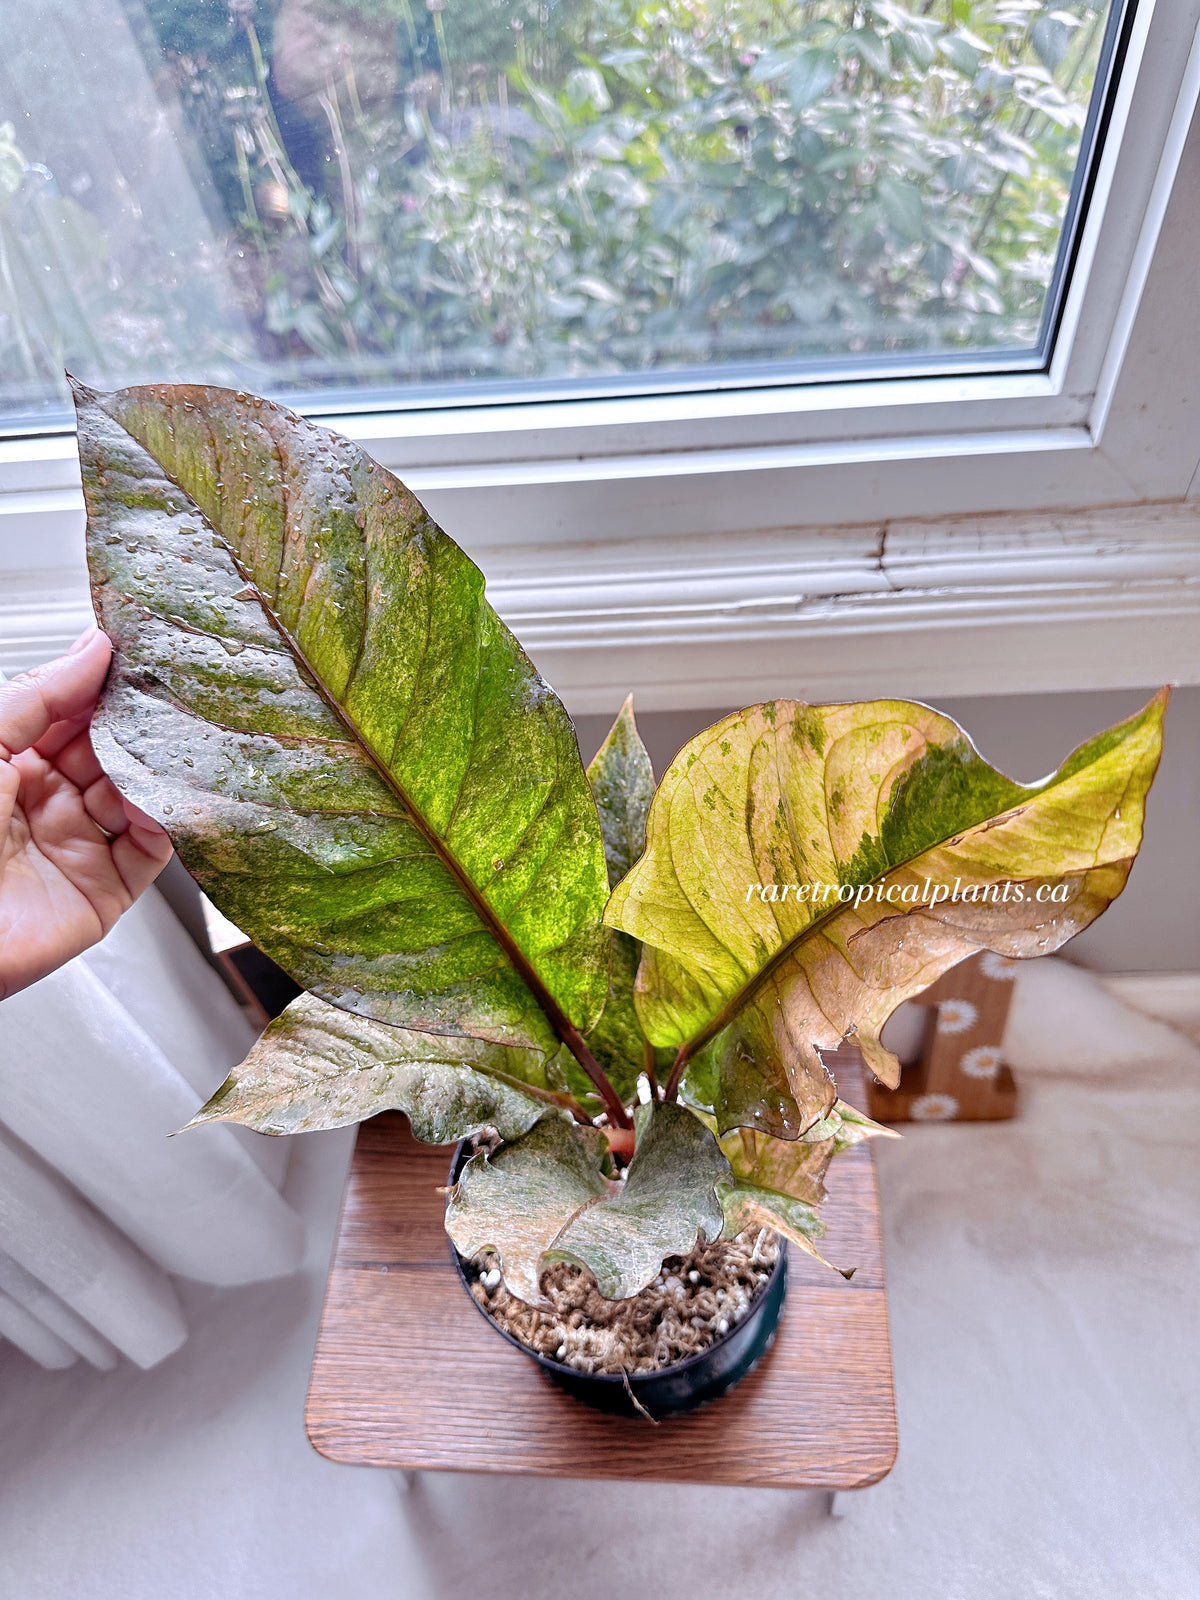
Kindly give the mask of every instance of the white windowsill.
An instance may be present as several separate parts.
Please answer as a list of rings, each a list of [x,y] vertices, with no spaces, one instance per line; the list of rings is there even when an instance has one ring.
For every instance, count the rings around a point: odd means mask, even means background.
[[[631,688],[644,710],[712,707],[784,694],[816,699],[892,693],[923,697],[1200,682],[1200,503],[1184,502],[1064,514],[1011,515],[750,532],[731,545],[723,536],[602,541],[571,545],[553,562],[544,546],[494,546],[474,552],[489,577],[489,596],[574,713],[612,712]],[[77,511],[76,558],[69,572],[61,565],[9,573],[0,598],[0,668],[9,673],[60,651],[91,620]]]

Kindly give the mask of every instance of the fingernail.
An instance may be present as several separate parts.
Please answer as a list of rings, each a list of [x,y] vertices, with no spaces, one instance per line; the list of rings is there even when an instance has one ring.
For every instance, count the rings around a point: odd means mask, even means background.
[[[80,653],[88,647],[100,633],[98,625],[92,624],[89,628],[85,629],[65,654],[72,655]]]

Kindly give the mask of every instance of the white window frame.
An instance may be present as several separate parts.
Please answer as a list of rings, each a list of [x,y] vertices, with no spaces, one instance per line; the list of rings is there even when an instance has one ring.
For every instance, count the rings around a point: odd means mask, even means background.
[[[632,683],[646,706],[721,706],[765,693],[839,694],[889,689],[926,695],[1200,680],[1198,509],[1190,498],[1200,465],[1200,298],[1190,282],[1200,228],[1200,0],[1139,0],[1048,370],[915,377],[875,375],[788,384],[738,384],[590,398],[521,398],[310,414],[360,442],[403,478],[488,572],[495,601],[575,710],[605,710]],[[67,432],[0,440],[0,667],[11,668],[58,648],[87,610],[81,590],[81,502],[73,438]]]

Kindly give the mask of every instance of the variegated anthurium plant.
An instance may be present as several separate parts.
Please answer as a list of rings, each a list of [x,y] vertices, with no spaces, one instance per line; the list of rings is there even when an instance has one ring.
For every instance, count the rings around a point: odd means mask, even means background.
[[[257,397],[210,388],[154,385],[102,395],[76,388],[94,604],[117,652],[92,738],[117,786],[166,826],[183,861],[218,907],[305,987],[194,1120],[234,1120],[269,1134],[334,1127],[399,1107],[420,1139],[441,1143],[494,1129],[502,1144],[471,1159],[448,1201],[447,1230],[463,1253],[494,1248],[511,1292],[536,1304],[541,1269],[560,1258],[587,1265],[608,1297],[630,1297],[655,1278],[664,1256],[765,1223],[815,1255],[825,1172],[834,1154],[878,1129],[840,1099],[821,1056],[851,1036],[880,1080],[895,1085],[899,1068],[879,1037],[890,1012],[975,950],[1025,958],[1055,950],[1102,912],[1124,885],[1140,843],[1145,797],[1158,761],[1165,696],[1078,749],[1050,779],[1022,786],[986,764],[953,720],[901,699],[817,706],[779,699],[725,717],[682,749],[657,788],[628,703],[586,772],[568,715],[485,599],[482,575],[398,480],[352,444]]]

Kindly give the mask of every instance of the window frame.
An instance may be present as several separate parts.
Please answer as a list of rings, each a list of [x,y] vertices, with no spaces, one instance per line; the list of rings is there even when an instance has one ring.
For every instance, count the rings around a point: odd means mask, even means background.
[[[1134,327],[1200,93],[1200,0],[1143,0],[1134,14],[1052,353],[1043,370],[867,377],[739,387],[735,378],[707,391],[363,411],[312,407],[306,412],[355,439],[422,493],[465,500],[490,490],[518,491],[531,511],[541,486],[548,504],[559,504],[566,485],[588,485],[600,515],[591,517],[581,500],[577,537],[604,537],[603,502],[629,515],[628,496],[613,495],[614,486],[671,477],[676,502],[686,487],[694,488],[706,532],[718,529],[708,501],[712,479],[750,473],[749,493],[761,494],[761,476],[832,468],[837,494],[791,521],[856,523],[876,517],[934,514],[940,509],[904,465],[941,459],[969,463],[977,497],[960,510],[1020,510],[1064,502],[1079,504],[1186,493],[1200,458],[1183,440],[1156,455],[1154,484],[1130,497],[1124,475],[1142,445],[1114,425],[1154,395],[1145,354],[1183,378],[1196,349],[1152,326]],[[726,532],[743,532],[747,517],[740,506],[723,521]],[[645,533],[662,531],[661,521],[646,519]]]
[[[1083,619],[1090,584],[1127,581],[1111,558],[1112,541],[1143,538],[1105,508],[1142,503],[1185,504],[1200,464],[1200,310],[1183,291],[1194,219],[1200,218],[1200,0],[1140,0],[1132,19],[1052,354],[1044,370],[889,377],[884,370],[844,379],[739,387],[735,376],[699,391],[341,409],[304,407],[396,470],[487,571],[496,601],[532,649],[564,664],[552,672],[583,709],[601,709],[594,652],[646,642],[640,674],[659,705],[725,704],[770,674],[766,662],[734,679],[682,666],[707,639],[730,649],[752,637],[791,640],[789,661],[807,658],[805,640],[841,638],[830,671],[888,633],[958,627],[952,593],[1009,587],[1014,598],[987,614],[995,648],[1018,619],[1020,583],[1058,584],[1065,616]],[[0,630],[17,640],[0,653],[10,668],[57,637],[71,606],[61,596],[79,585],[81,501],[73,436],[66,430],[0,439]],[[891,568],[900,523],[953,554],[954,581],[931,588],[927,569]],[[1096,650],[1068,668],[1061,653],[1033,650],[1055,686],[1070,686],[1093,669],[1128,682],[1160,676],[1152,648],[1140,678]],[[790,593],[853,600],[816,622],[797,601],[793,627],[755,632],[746,616],[767,616]],[[1052,537],[1036,576],[1014,577],[1013,550],[1034,511]],[[1153,571],[1174,564],[1167,588],[1194,583],[1189,543],[1173,526]],[[1196,678],[1190,625],[1168,629],[1170,676]],[[950,692],[998,692],[987,653],[962,667]],[[673,608],[692,630],[684,640],[668,626]],[[925,598],[897,622],[916,585]]]

